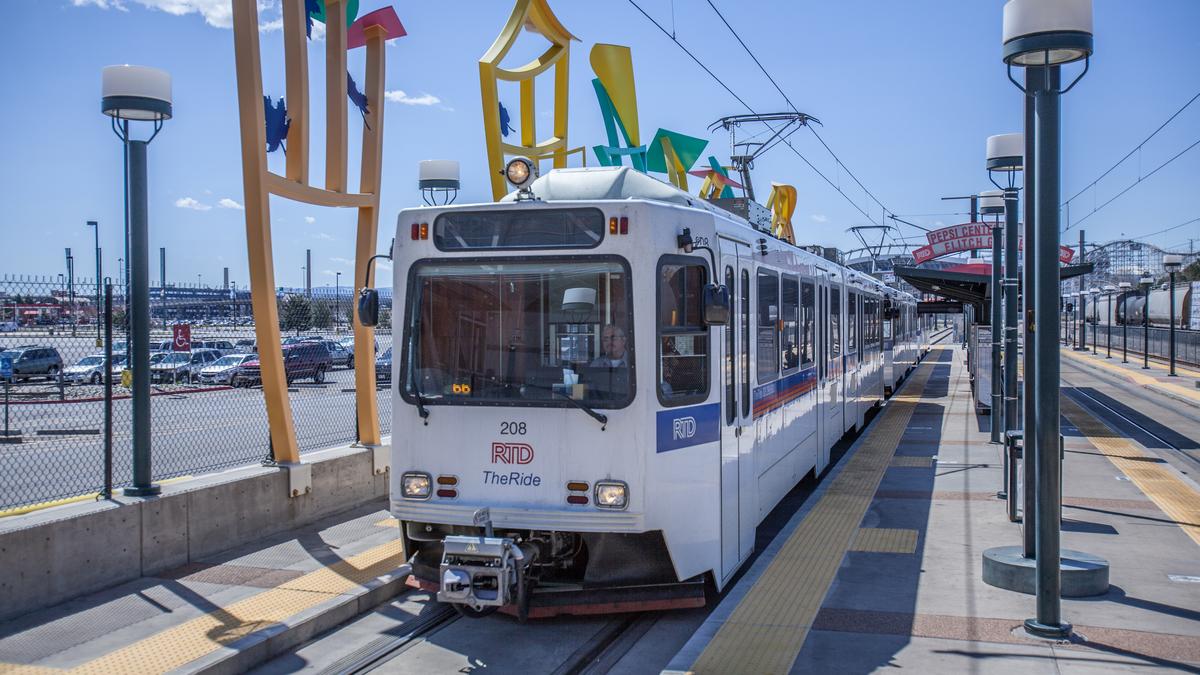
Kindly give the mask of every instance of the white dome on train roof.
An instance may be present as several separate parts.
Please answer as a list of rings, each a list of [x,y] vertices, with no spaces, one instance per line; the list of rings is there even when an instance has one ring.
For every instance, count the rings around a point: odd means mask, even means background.
[[[703,209],[728,216],[727,212],[679,189],[670,184],[627,166],[554,169],[534,180],[529,188],[537,199],[544,201],[579,201],[645,199]],[[501,202],[516,202],[516,192],[502,197]]]

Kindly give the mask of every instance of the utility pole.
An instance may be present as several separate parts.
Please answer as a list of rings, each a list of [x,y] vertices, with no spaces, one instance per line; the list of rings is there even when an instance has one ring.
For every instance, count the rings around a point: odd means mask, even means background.
[[[312,270],[311,255],[311,249],[306,249],[305,283],[306,295],[307,299],[311,301],[312,295],[311,268]]]
[[[1086,316],[1087,302],[1086,298],[1087,284],[1087,279],[1086,275],[1081,275],[1079,279],[1081,293],[1078,297],[1078,312],[1080,319],[1080,332],[1078,344],[1075,348],[1076,351],[1086,351],[1087,347],[1087,320]],[[1079,260],[1080,264],[1085,264],[1085,232],[1081,229],[1079,233]]]

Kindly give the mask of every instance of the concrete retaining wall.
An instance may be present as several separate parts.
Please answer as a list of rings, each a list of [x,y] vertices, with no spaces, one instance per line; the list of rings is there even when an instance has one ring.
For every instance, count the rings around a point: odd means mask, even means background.
[[[0,621],[147,575],[152,575],[276,533],[286,531],[387,496],[388,472],[377,473],[372,449],[347,447],[305,455],[304,461],[311,469],[311,492],[290,498],[288,471],[281,468],[249,467],[163,486],[163,495],[151,499],[117,497],[110,501],[73,504],[0,520]]]

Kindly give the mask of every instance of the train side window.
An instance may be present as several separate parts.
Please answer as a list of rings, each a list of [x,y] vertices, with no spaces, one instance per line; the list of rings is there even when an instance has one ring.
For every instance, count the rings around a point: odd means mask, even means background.
[[[749,417],[750,413],[750,354],[749,356],[751,307],[750,301],[751,295],[749,271],[743,270],[741,276],[741,299],[740,303],[741,311],[741,366],[739,372],[741,378],[742,394],[741,398],[742,416]]]
[[[803,282],[801,286],[801,316],[800,327],[801,335],[800,342],[801,346],[800,357],[801,367],[807,367],[812,364],[814,356],[814,317],[815,289],[813,283]]]
[[[701,306],[702,291],[707,281],[707,265],[693,257],[668,255],[660,258],[657,278],[659,290],[658,303],[658,397],[663,406],[677,406],[704,400],[709,392],[708,329],[702,321]]]
[[[775,272],[760,268],[757,272],[757,290],[758,294],[756,331],[757,361],[757,379],[760,384],[775,380],[779,373],[779,332],[777,327],[780,321],[779,300],[779,278]]]
[[[784,373],[793,370],[799,366],[801,361],[802,347],[800,336],[800,296],[797,276],[783,275],[781,290],[781,308],[782,314],[780,324],[780,356]]]
[[[850,292],[848,296],[847,341],[847,353],[853,355],[857,354],[858,313],[857,309],[858,293]]]
[[[735,421],[737,414],[737,407],[736,396],[737,388],[736,381],[734,312],[730,312],[729,320],[724,329],[724,335],[726,344],[724,370],[725,381],[726,413],[726,424],[730,425]],[[725,271],[725,284],[732,294],[735,287],[735,281],[734,272],[732,266],[726,266]]]
[[[829,358],[836,361],[842,357],[841,310],[841,288],[833,285],[830,290],[829,303],[829,347],[830,351]]]

